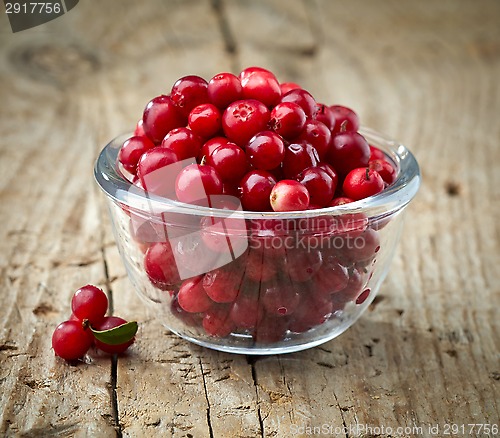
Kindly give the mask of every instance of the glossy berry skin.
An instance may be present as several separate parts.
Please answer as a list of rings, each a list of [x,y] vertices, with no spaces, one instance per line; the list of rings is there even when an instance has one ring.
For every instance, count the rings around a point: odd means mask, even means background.
[[[179,160],[183,160],[192,157],[197,157],[202,146],[202,139],[191,130],[185,127],[179,127],[181,128],[176,128],[167,133],[162,142],[160,147],[170,150],[174,152]]]
[[[208,335],[216,337],[225,337],[229,335],[235,328],[235,324],[229,316],[229,309],[225,307],[220,307],[214,308],[207,310],[203,319],[202,324],[205,331]]]
[[[198,157],[198,162],[200,163],[204,162],[207,158],[212,152],[214,150],[219,146],[227,144],[230,141],[226,137],[218,136],[210,139],[205,142],[202,146],[199,152]]]
[[[354,200],[350,198],[346,197],[337,197],[333,199],[332,200],[329,204],[330,207],[333,207],[348,204],[354,202]]]
[[[305,113],[308,118],[314,118],[315,114],[317,110],[317,104],[314,98],[310,93],[305,90],[301,89],[293,89],[281,97],[281,102],[292,102],[297,104],[303,109]]]
[[[293,82],[282,82],[280,85],[280,87],[282,94],[283,95],[287,93],[292,90],[301,88],[301,86]]]
[[[230,316],[236,327],[244,329],[254,329],[262,319],[263,315],[263,312],[259,305],[258,299],[241,295],[232,306],[230,312]]]
[[[262,292],[261,299],[265,309],[268,314],[278,317],[283,317],[294,313],[300,302],[300,295],[292,284],[280,284],[275,282],[275,284],[267,285]]]
[[[147,151],[141,156],[137,168],[137,172],[142,188],[148,192],[161,196],[172,198],[175,193],[175,178],[180,168],[178,164],[179,158],[175,152],[166,148],[156,147]]]
[[[314,283],[313,292],[314,296],[318,298],[324,298],[342,290],[347,286],[349,279],[347,268],[340,264],[338,260],[330,256],[324,263],[313,278],[313,285]]]
[[[354,111],[347,107],[339,105],[334,105],[329,107],[329,108],[333,115],[335,120],[335,123],[332,129],[332,134],[335,134],[343,132],[355,132],[359,130],[360,125],[358,115]]]
[[[267,70],[257,67],[249,67],[241,72],[239,76],[242,87],[242,94],[244,99],[255,99],[263,103],[268,107],[272,107],[278,103],[281,97],[281,89],[279,83],[274,74]]]
[[[200,200],[204,205],[211,195],[217,195],[222,193],[222,180],[213,167],[209,165],[204,165],[192,164],[185,167],[177,176],[175,188],[176,194],[179,201],[187,203],[195,203]]]
[[[337,188],[339,178],[337,173],[333,167],[329,164],[325,162],[319,162],[316,167],[324,171],[329,175],[332,180],[334,184],[334,187]]]
[[[106,344],[96,339],[95,339],[94,343],[97,348],[109,354],[120,354],[126,351],[130,345],[134,344],[135,338],[133,338],[129,341],[121,344],[116,345],[112,345]],[[127,323],[125,319],[119,317],[113,316],[108,316],[103,319],[100,323],[93,327],[95,330],[100,331],[109,330]]]
[[[274,278],[277,272],[277,268],[274,264],[272,259],[266,256],[265,250],[253,249],[248,252],[245,261],[245,277],[250,280],[257,283],[262,283],[267,282]]]
[[[370,157],[370,151],[368,143],[363,136],[356,132],[344,132],[333,136],[328,156],[328,161],[341,176],[345,176],[352,170],[356,168],[368,166],[368,162]]]
[[[208,84],[205,79],[194,75],[190,75],[181,78],[176,81],[173,86],[170,95],[171,99],[178,109],[181,114],[186,118],[188,117],[190,112],[197,106],[209,102],[208,94],[207,90]]]
[[[219,268],[205,274],[202,281],[203,287],[208,296],[215,302],[220,303],[229,303],[235,301],[238,295],[241,281],[241,274],[237,271],[226,268]]]
[[[370,149],[370,161],[375,160],[385,160],[385,156],[383,152],[379,149],[375,147],[370,145],[369,147]]]
[[[377,171],[372,170],[366,167],[364,168],[358,168],[351,171],[346,177],[343,184],[343,192],[350,198],[356,200],[363,199],[381,192],[384,188],[384,181]]]
[[[194,133],[203,138],[209,138],[217,134],[221,129],[221,113],[215,105],[207,103],[196,106],[191,112],[188,117],[188,123],[189,127]]]
[[[306,169],[297,176],[297,181],[304,185],[308,191],[310,196],[310,203],[319,207],[320,208],[327,206],[331,201],[334,195],[336,187],[336,184],[327,172],[317,167],[311,167]]]
[[[93,337],[89,329],[84,329],[81,321],[70,320],[60,323],[56,328],[52,336],[52,347],[56,355],[68,361],[74,361],[84,356],[92,344],[93,340]]]
[[[231,142],[229,142],[215,148],[206,158],[206,164],[211,165],[216,171],[222,180],[224,182],[239,181],[247,171],[248,166],[247,157],[242,148]]]
[[[307,188],[296,180],[289,180],[285,179],[278,182],[273,188],[270,195],[270,202],[273,210],[278,212],[307,210],[309,206],[310,198]]]
[[[331,132],[335,126],[335,117],[333,111],[326,105],[318,102],[316,110],[316,115],[315,120],[322,122]]]
[[[283,260],[283,266],[284,272],[286,272],[289,278],[295,282],[305,282],[312,278],[321,267],[323,262],[322,253],[316,249],[305,250],[296,248],[287,249],[285,258]]]
[[[169,96],[161,95],[154,98],[147,104],[143,114],[143,128],[146,135],[156,144],[160,143],[168,132],[175,128],[185,125],[186,119],[179,111]]]
[[[268,122],[270,117],[270,113],[265,104],[255,99],[248,99],[234,102],[229,105],[224,112],[222,118],[222,125],[225,136],[231,141],[242,147],[244,147],[253,136],[266,128]]]
[[[203,277],[202,276],[198,276],[184,281],[179,290],[177,298],[181,308],[187,312],[194,313],[205,312],[212,306],[213,302],[206,293],[203,287],[202,281]]]
[[[100,289],[92,285],[86,285],[76,291],[72,298],[71,305],[72,311],[75,316],[82,321],[87,319],[91,325],[96,324],[104,318],[108,308],[108,300],[106,294]]]
[[[377,159],[375,160],[370,160],[368,167],[372,170],[377,171],[387,185],[391,184],[395,181],[396,177],[396,170],[388,161],[384,160]]]
[[[155,242],[147,249],[144,260],[144,264],[145,272],[153,285],[162,290],[169,290],[174,285],[180,281],[179,273],[177,267],[175,257],[172,249],[170,243],[166,242]]]
[[[135,174],[137,169],[137,165],[143,153],[150,149],[152,149],[155,145],[148,137],[144,136],[133,136],[125,141],[122,146],[119,152],[118,157],[119,161],[128,172]]]
[[[316,166],[320,161],[317,151],[313,146],[307,143],[293,143],[288,146],[285,151],[285,155],[282,168],[283,174],[285,178],[292,179],[296,177],[301,172],[306,168]]]
[[[293,102],[280,102],[271,110],[269,125],[271,129],[284,138],[290,140],[298,136],[304,128],[307,118],[305,113],[301,106]]]
[[[141,119],[139,119],[134,130],[133,136],[146,136],[146,134],[144,130],[143,121],[142,117]]]
[[[329,149],[331,138],[331,133],[329,129],[321,122],[317,120],[308,120],[300,136],[299,136],[293,141],[298,143],[303,142],[307,143],[313,146],[316,150],[321,161],[326,158]]]
[[[272,131],[262,131],[255,135],[248,143],[245,148],[248,159],[251,165],[260,170],[271,170],[279,166],[285,157],[285,146],[281,136]]]
[[[267,211],[271,210],[270,199],[270,195],[273,188],[277,181],[273,175],[270,172],[261,170],[255,170],[247,173],[242,179],[240,184],[241,188],[241,202],[244,210],[255,211]]]
[[[220,109],[224,109],[232,102],[242,99],[242,88],[240,80],[238,77],[230,73],[221,73],[214,76],[208,83],[208,95],[211,102]]]

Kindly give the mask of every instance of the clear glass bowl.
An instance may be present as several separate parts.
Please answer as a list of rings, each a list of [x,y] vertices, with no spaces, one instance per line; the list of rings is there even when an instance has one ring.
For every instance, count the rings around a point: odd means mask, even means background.
[[[95,165],[95,179],[106,195],[116,241],[130,280],[155,317],[171,331],[196,344],[223,351],[246,354],[271,354],[293,352],[319,345],[338,336],[354,323],[371,303],[388,271],[402,228],[402,211],[417,193],[420,183],[420,172],[415,158],[406,147],[370,129],[360,130],[370,144],[382,150],[397,170],[397,180],[379,195],[341,206],[301,212],[245,212],[235,198],[218,200],[227,208],[211,208],[198,205],[190,205],[152,195],[132,184],[117,163],[118,152],[127,135],[116,138],[103,149]]]

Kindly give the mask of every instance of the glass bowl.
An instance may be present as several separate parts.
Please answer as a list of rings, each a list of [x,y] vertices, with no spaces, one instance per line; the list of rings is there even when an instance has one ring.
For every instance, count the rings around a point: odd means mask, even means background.
[[[271,354],[293,352],[319,345],[340,335],[360,317],[375,297],[387,273],[402,230],[403,211],[418,191],[420,180],[419,167],[414,157],[406,147],[370,129],[362,128],[361,132],[370,144],[381,149],[398,172],[395,182],[378,195],[340,206],[299,212],[243,212],[237,198],[221,195],[208,204],[190,205],[150,194],[133,184],[117,163],[118,152],[127,135],[116,138],[103,149],[95,165],[95,179],[106,195],[116,241],[130,280],[153,314],[167,329],[196,344],[222,351],[246,354]]]

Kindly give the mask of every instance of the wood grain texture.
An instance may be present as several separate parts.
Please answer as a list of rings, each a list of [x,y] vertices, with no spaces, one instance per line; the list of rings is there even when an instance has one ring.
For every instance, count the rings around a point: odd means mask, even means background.
[[[81,2],[70,13],[41,27],[12,34],[3,15],[0,21],[0,176],[0,281],[3,299],[0,314],[0,434],[7,436],[64,436],[289,437],[301,426],[347,428],[347,432],[332,436],[371,436],[362,426],[422,426],[422,432],[405,435],[430,437],[429,424],[500,423],[500,223],[500,88],[500,3],[493,0],[432,2],[295,0],[125,1]],[[422,166],[423,187],[407,213],[405,231],[389,275],[373,305],[354,327],[338,338],[312,350],[287,355],[250,358],[209,351],[183,341],[161,327],[132,290],[114,242],[103,199],[92,179],[92,165],[101,147],[113,137],[132,128],[150,97],[168,90],[177,77],[194,73],[208,78],[220,71],[237,71],[247,65],[261,65],[275,71],[280,79],[300,82],[322,102],[344,104],[357,109],[365,125],[390,134],[411,148]],[[70,367],[55,358],[49,344],[53,327],[69,315],[69,299],[76,288],[90,282],[106,288],[116,314],[141,322],[137,342],[127,355],[116,359],[93,353],[88,362]]]

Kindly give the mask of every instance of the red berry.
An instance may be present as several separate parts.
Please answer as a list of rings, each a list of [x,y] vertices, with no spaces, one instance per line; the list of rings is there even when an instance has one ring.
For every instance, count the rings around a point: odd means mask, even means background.
[[[387,185],[391,184],[395,181],[396,177],[396,170],[388,161],[384,160],[377,159],[375,160],[370,160],[368,167],[372,170],[376,171],[382,178]]]
[[[295,143],[288,146],[285,151],[285,156],[283,162],[283,173],[285,178],[291,179],[295,177],[306,168],[316,166],[320,160],[316,149],[308,143]]]
[[[143,121],[142,117],[141,119],[139,119],[136,125],[134,132],[134,136],[146,136],[146,134],[144,130]]]
[[[248,99],[234,102],[229,105],[224,112],[222,118],[222,124],[224,132],[227,138],[238,145],[244,147],[253,136],[259,132],[265,129],[269,120],[270,114],[265,104],[255,99]]]
[[[367,167],[363,167],[361,168],[353,169],[346,177],[343,184],[343,192],[349,197],[355,200],[363,199],[381,192],[384,188],[384,182],[381,176],[375,171]]]
[[[370,228],[368,228],[360,234],[356,236],[348,236],[344,238],[344,242],[339,249],[339,257],[343,260],[349,262],[361,262],[372,259],[380,249],[380,239],[377,231]]]
[[[224,145],[221,145],[215,148],[206,158],[206,164],[211,165],[224,182],[228,181],[237,182],[240,180],[247,171],[248,165],[246,155],[242,148],[231,142],[229,142]]]
[[[207,93],[208,84],[205,79],[195,75],[191,75],[180,78],[176,81],[172,88],[170,96],[173,102],[179,110],[179,111],[186,119],[190,112],[197,106],[208,102],[208,91]]]
[[[160,146],[174,152],[180,161],[192,157],[197,157],[202,146],[202,140],[191,130],[185,127],[179,127],[181,128],[176,128],[167,133]]]
[[[383,152],[379,149],[375,147],[370,145],[369,147],[370,149],[370,161],[379,159],[381,160],[385,160],[385,156]]]
[[[254,298],[241,295],[231,307],[230,316],[235,325],[239,328],[246,329],[252,329],[256,327],[258,323],[262,320],[263,312],[260,308],[258,300]]]
[[[227,144],[230,141],[226,137],[218,136],[210,139],[205,142],[201,148],[198,155],[198,162],[204,162],[211,153],[214,150],[219,146]]]
[[[153,244],[147,249],[144,260],[144,265],[145,271],[153,285],[163,290],[167,290],[180,281],[180,277],[178,271],[174,254],[170,244],[167,242],[158,242]]]
[[[334,182],[327,172],[317,167],[311,167],[306,169],[297,176],[297,181],[304,185],[308,191],[310,196],[310,203],[321,208],[327,206],[331,201],[334,195],[336,187]]]
[[[319,300],[312,297],[304,294],[302,300],[304,301],[304,305],[298,307],[292,316],[289,325],[289,330],[293,332],[300,333],[304,332],[312,328],[325,322],[331,314],[333,310],[332,302],[328,300]]]
[[[68,361],[74,361],[84,356],[92,344],[93,340],[93,337],[89,329],[84,329],[81,321],[70,320],[60,323],[56,328],[52,336],[52,347],[56,355]]]
[[[264,250],[252,249],[248,253],[245,259],[244,269],[246,278],[254,282],[259,283],[267,282],[276,276],[277,270],[273,262],[270,257],[269,258]]]
[[[194,133],[203,138],[209,138],[217,134],[221,129],[221,114],[219,110],[215,105],[206,103],[197,106],[189,113],[188,122],[189,127]]]
[[[217,195],[222,193],[222,181],[220,177],[212,166],[206,165],[191,164],[187,166],[181,171],[177,177],[175,185],[175,189],[177,197],[181,202],[190,203],[194,203],[201,202],[203,205],[210,204],[210,196]]]
[[[104,318],[108,308],[108,300],[106,294],[100,289],[92,285],[86,285],[76,291],[72,298],[71,305],[73,314],[82,321],[86,319],[93,325],[97,323]]]
[[[321,268],[322,262],[322,255],[320,251],[316,249],[312,249],[308,250],[296,248],[292,248],[287,250],[283,263],[284,271],[286,272],[290,279],[296,282],[304,282],[312,278],[317,271]]]
[[[317,104],[314,98],[310,93],[305,90],[301,89],[294,89],[283,95],[280,102],[292,102],[297,104],[303,109],[305,113],[308,118],[314,118],[315,114],[317,110]]]
[[[149,150],[142,155],[138,164],[137,171],[142,188],[148,192],[164,197],[173,198],[175,194],[175,179],[180,168],[178,163],[179,159],[176,153],[168,149],[159,147],[156,147]]]
[[[206,312],[202,322],[203,327],[206,333],[211,336],[220,337],[225,337],[229,335],[235,329],[235,325],[229,315],[229,310],[225,306],[223,307],[210,309]]]
[[[147,105],[143,114],[143,126],[145,134],[156,144],[160,143],[168,132],[175,128],[185,125],[185,119],[179,111],[169,96],[161,95],[152,99]]]
[[[283,95],[287,93],[292,90],[301,88],[301,86],[293,82],[284,82],[280,84],[280,87],[282,94]]]
[[[133,338],[127,342],[117,345],[113,345],[107,344],[95,339],[95,346],[99,349],[109,354],[120,354],[127,350],[129,346],[133,344],[136,338]],[[127,323],[127,321],[122,318],[114,316],[108,316],[92,329],[99,331],[109,330]]]
[[[331,132],[334,128],[335,124],[335,116],[333,112],[329,107],[324,104],[320,103],[317,104],[316,115],[316,120],[323,123]]]
[[[204,290],[202,282],[203,276],[198,276],[184,281],[179,290],[177,298],[181,308],[188,312],[193,313],[205,312],[212,306],[213,302],[208,296]]]
[[[358,131],[360,125],[358,116],[354,111],[349,108],[339,105],[335,105],[328,107],[333,114],[335,121],[334,127],[332,129],[332,134],[335,134],[343,132],[354,132]]]
[[[283,160],[285,155],[285,147],[282,138],[274,132],[270,131],[262,131],[254,136],[245,147],[249,162],[257,169],[264,170],[271,170],[279,166]]]
[[[345,132],[333,136],[328,156],[328,160],[337,171],[343,176],[347,175],[352,169],[369,166],[368,165],[370,154],[369,145],[363,136],[356,132]]]
[[[337,173],[333,167],[329,164],[324,162],[319,162],[316,167],[320,169],[325,171],[331,178],[334,184],[335,190],[337,187],[338,181],[338,177]]]
[[[288,284],[285,284],[274,282],[274,284],[267,285],[262,292],[262,300],[264,307],[269,315],[280,317],[288,316],[294,312],[298,306],[300,301],[300,295],[292,283]]]
[[[306,115],[301,106],[293,102],[283,102],[277,104],[271,111],[269,124],[270,128],[283,137],[290,140],[299,135],[302,131],[306,122]]]
[[[330,202],[329,206],[332,207],[338,206],[340,205],[344,205],[349,203],[354,202],[354,200],[350,198],[346,197],[336,197]]]
[[[261,170],[255,170],[247,173],[241,180],[241,202],[244,209],[250,211],[268,211],[272,209],[270,203],[270,196],[272,189],[277,182],[274,176],[270,172]]]
[[[226,268],[219,268],[205,274],[202,283],[206,293],[214,302],[221,303],[227,303],[232,302],[237,298],[242,278],[239,272]]]
[[[304,185],[294,180],[286,180],[286,179],[278,182],[273,188],[270,195],[270,202],[274,211],[282,212],[283,211],[294,211],[305,210],[309,207],[310,197],[308,191]]]
[[[242,71],[239,77],[241,82],[243,99],[255,99],[265,104],[266,106],[271,107],[278,103],[281,97],[281,88],[274,74],[267,70],[257,67],[251,67]]]
[[[140,158],[147,150],[152,149],[155,145],[148,137],[144,136],[133,136],[125,141],[120,149],[118,156],[119,161],[128,172],[135,174],[137,169],[137,165]]]
[[[331,134],[329,129],[321,122],[317,120],[308,120],[305,125],[301,135],[297,137],[294,141],[299,143],[301,142],[305,142],[313,146],[316,150],[320,159],[321,160],[325,159],[329,150],[330,143],[331,139]]]
[[[242,98],[242,86],[239,78],[230,73],[221,73],[214,76],[208,83],[208,94],[210,101],[220,109],[226,108],[231,103]]]
[[[312,290],[315,297],[320,298],[325,298],[336,292],[343,290],[347,286],[349,278],[347,269],[338,262],[335,258],[329,257],[317,272],[313,279],[314,286]]]

